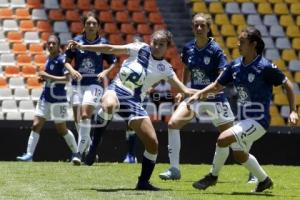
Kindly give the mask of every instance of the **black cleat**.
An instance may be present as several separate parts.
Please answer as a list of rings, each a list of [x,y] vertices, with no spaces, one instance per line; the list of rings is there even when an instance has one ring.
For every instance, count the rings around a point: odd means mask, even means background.
[[[273,181],[268,177],[263,181],[258,183],[256,187],[252,192],[262,192],[267,189],[272,189],[273,187]]]
[[[216,184],[218,179],[218,176],[214,176],[210,173],[203,178],[198,181],[193,183],[193,187],[200,190],[204,190],[210,186],[212,186]]]
[[[143,181],[139,180],[136,186],[135,190],[139,190],[152,191],[158,191],[161,189],[154,186],[148,181]]]

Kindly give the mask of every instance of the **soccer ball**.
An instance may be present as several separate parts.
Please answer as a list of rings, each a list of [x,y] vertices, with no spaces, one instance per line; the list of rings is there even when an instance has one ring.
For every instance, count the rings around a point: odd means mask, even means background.
[[[127,64],[122,66],[119,73],[119,77],[123,85],[132,90],[142,86],[144,82],[146,74],[144,69],[142,65],[138,63],[134,63]]]

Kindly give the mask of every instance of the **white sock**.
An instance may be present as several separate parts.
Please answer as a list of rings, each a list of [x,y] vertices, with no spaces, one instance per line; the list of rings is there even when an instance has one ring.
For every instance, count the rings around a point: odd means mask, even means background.
[[[219,147],[217,144],[216,147],[215,152],[213,160],[213,165],[210,172],[211,172],[213,176],[218,176],[220,171],[229,155],[229,147]]]
[[[29,154],[33,155],[35,151],[35,149],[39,140],[40,134],[36,132],[33,131],[32,130],[28,140],[27,150],[27,154]]]
[[[87,147],[88,142],[90,139],[91,122],[91,120],[89,119],[83,119],[85,120],[81,120],[79,126],[79,133],[77,153],[78,151],[81,155]]]
[[[179,169],[180,151],[181,146],[180,133],[179,129],[168,129],[168,148],[170,164],[171,166],[176,168]]]
[[[260,182],[266,179],[267,175],[266,173],[259,164],[255,157],[253,155],[249,154],[249,159],[244,163],[241,164],[246,167],[258,180]]]
[[[68,134],[66,134],[63,136],[67,144],[72,152],[72,153],[76,153],[77,151],[77,146],[75,138],[73,134],[69,129],[67,133]]]
[[[152,154],[145,150],[143,155],[148,159],[154,162],[155,163],[157,158],[157,154]]]

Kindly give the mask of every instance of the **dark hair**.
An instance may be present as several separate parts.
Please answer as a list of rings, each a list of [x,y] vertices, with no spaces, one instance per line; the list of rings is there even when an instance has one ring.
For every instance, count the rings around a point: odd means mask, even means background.
[[[256,46],[256,50],[257,54],[261,55],[263,53],[265,46],[265,44],[263,40],[262,41],[262,36],[259,30],[257,29],[253,26],[247,26],[246,28],[241,31],[244,32],[247,34],[247,38],[252,44],[252,42],[256,42],[257,43]]]
[[[58,47],[59,46],[61,45],[61,41],[59,35],[55,33],[51,34],[50,34],[48,38],[48,41],[50,37],[55,37],[58,43]]]
[[[212,23],[212,19],[211,15],[203,13],[198,13],[194,15],[192,21],[193,25],[194,23],[196,19],[196,18],[201,17],[205,19],[207,27],[209,28],[209,32],[208,32],[207,36],[210,37],[213,35],[211,29]]]
[[[96,14],[94,12],[88,11],[90,12],[85,13],[82,18],[82,23],[85,24],[89,17],[93,17],[97,21],[98,25],[100,25],[100,21]]]
[[[172,43],[173,36],[171,32],[167,30],[161,29],[162,30],[158,30],[153,33],[151,37],[151,39],[154,39],[154,37],[158,36],[158,35],[166,39],[167,40],[167,44],[169,47]]]

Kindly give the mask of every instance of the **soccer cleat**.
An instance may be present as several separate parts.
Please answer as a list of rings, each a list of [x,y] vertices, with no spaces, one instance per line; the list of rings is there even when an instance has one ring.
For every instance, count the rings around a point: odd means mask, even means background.
[[[193,187],[200,190],[204,190],[210,186],[212,186],[216,184],[218,179],[218,176],[214,176],[210,173],[203,178],[198,181],[193,183]]]
[[[79,152],[78,153],[74,153],[72,157],[72,163],[76,166],[82,165],[81,164],[81,156]]]
[[[252,192],[262,192],[267,189],[271,189],[273,188],[273,184],[272,180],[268,177],[263,181],[258,183],[256,187]]]
[[[139,180],[136,186],[135,190],[139,190],[154,191],[158,191],[161,189],[159,188],[154,186],[148,181],[143,181],[139,179]]]
[[[258,183],[258,179],[253,175],[250,173],[249,174],[248,182],[247,183],[252,184],[256,183],[254,184]]]
[[[28,153],[25,153],[21,156],[16,157],[16,159],[19,161],[30,162],[34,161],[32,159],[33,157],[34,156]]]
[[[137,158],[134,156],[130,154],[127,154],[124,160],[123,159],[123,163],[128,163],[132,164],[137,163]]]
[[[180,170],[174,167],[172,167],[165,172],[159,174],[159,177],[163,180],[177,180],[181,179],[181,174]]]

